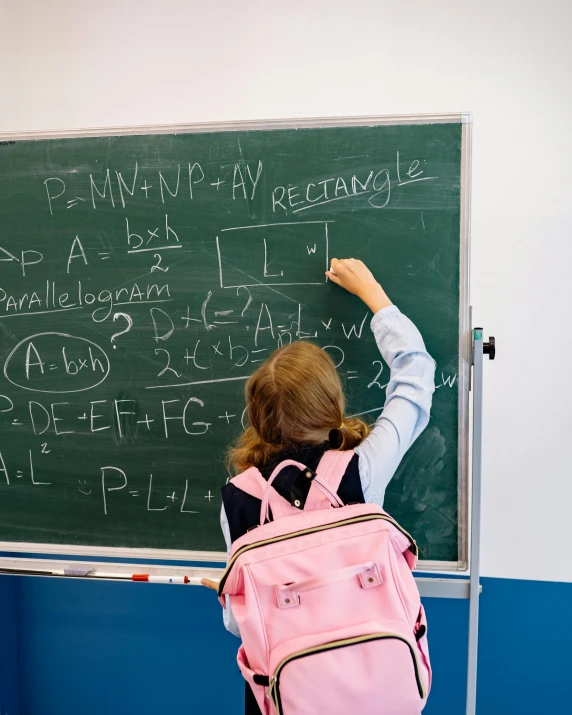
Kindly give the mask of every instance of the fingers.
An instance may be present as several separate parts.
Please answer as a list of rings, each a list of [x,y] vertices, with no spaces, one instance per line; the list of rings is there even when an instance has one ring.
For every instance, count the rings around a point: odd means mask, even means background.
[[[343,273],[349,266],[350,262],[355,259],[342,259],[332,258],[330,262],[330,272],[336,274]]]
[[[330,262],[330,270],[327,270],[325,273],[329,280],[341,286],[340,280],[337,274],[336,268],[340,269],[341,263],[337,258],[332,258]]]
[[[358,259],[352,258],[348,258],[342,259],[332,258],[330,264],[333,271],[337,273],[341,270],[346,270],[349,268],[354,268],[363,263]]]
[[[352,258],[348,258],[342,259],[332,258],[330,271],[326,271],[327,277],[333,282],[344,289],[360,298],[369,305],[368,301],[373,295],[378,296],[381,289],[378,283],[371,272],[361,260]]]
[[[339,285],[342,285],[343,278],[349,276],[351,273],[356,271],[362,263],[362,262],[353,258],[343,259],[332,258],[330,264],[330,270],[325,272],[328,278]]]
[[[215,581],[205,578],[204,577],[201,581],[201,585],[202,585],[212,590],[218,591],[219,584]]]

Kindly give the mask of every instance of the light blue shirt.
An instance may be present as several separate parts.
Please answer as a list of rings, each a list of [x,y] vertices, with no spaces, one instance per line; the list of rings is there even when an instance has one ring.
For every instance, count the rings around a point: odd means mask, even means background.
[[[359,457],[359,473],[365,501],[382,507],[386,489],[405,453],[428,424],[434,386],[435,363],[427,352],[421,335],[413,323],[392,304],[378,311],[371,320],[371,327],[381,356],[390,368],[390,378],[387,384],[385,402],[371,432],[355,450]],[[240,638],[240,634],[227,597],[227,605],[224,611],[224,622],[227,629]],[[221,525],[229,555],[231,547],[230,531],[223,505],[221,513]]]

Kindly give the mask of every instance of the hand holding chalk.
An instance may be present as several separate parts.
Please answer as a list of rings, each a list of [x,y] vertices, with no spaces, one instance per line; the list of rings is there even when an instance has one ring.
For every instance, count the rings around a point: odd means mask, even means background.
[[[353,259],[342,259],[332,258],[330,270],[326,271],[326,276],[333,282],[359,297],[375,314],[381,309],[392,304],[381,286],[367,267],[361,260]]]

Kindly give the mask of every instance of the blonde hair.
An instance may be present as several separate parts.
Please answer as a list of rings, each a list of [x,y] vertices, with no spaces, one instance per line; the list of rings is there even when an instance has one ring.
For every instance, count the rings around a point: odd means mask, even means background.
[[[357,418],[344,417],[345,399],[341,383],[332,360],[324,350],[307,341],[297,341],[275,351],[247,381],[245,391],[249,425],[236,442],[227,452],[227,461],[230,474],[237,473],[252,466],[263,467],[280,451],[299,446],[320,444],[329,439],[333,447],[340,450],[347,450],[356,447],[372,430],[368,424]]]

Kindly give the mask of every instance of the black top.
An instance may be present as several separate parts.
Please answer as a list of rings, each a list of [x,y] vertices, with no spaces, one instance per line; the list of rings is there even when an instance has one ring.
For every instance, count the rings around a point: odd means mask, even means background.
[[[259,523],[261,500],[243,492],[230,481],[222,489],[222,499],[229,526],[231,541],[233,542]],[[332,447],[327,441],[319,445],[309,445],[283,451],[277,454],[260,472],[267,481],[277,464],[287,459],[295,460],[315,471],[325,451]],[[356,453],[349,463],[338,490],[338,495],[344,504],[359,503],[365,503],[359,472],[359,458]],[[289,501],[292,487],[301,470],[293,465],[289,465],[281,470],[272,483],[277,492]]]

